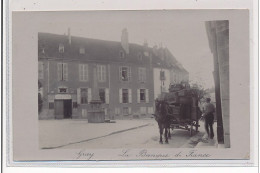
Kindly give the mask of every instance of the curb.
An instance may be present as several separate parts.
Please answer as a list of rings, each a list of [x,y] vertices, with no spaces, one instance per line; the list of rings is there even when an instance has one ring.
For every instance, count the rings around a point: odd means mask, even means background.
[[[64,147],[69,145],[76,144],[89,141],[97,139],[102,138],[113,135],[124,132],[137,129],[140,128],[141,128],[151,125],[151,123],[147,123],[149,124],[146,124],[134,127],[131,128],[118,131],[112,132],[108,134],[101,136],[88,139],[83,140],[76,142],[72,142],[67,144],[51,147],[43,147],[40,149],[54,149]]]

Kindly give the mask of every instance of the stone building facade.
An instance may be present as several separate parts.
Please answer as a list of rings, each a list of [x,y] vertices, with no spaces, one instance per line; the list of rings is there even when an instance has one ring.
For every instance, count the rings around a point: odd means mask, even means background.
[[[164,48],[149,48],[147,44],[141,45],[128,43],[128,34],[126,29],[122,30],[121,42],[108,41],[78,37],[72,37],[69,31],[68,35],[60,35],[45,33],[38,33],[38,64],[39,71],[38,75],[41,86],[39,92],[43,101],[42,110],[39,114],[39,119],[53,119],[76,118],[87,118],[93,91],[93,69],[97,68],[97,81],[99,94],[106,117],[106,119],[112,119],[129,118],[133,115],[143,115],[152,114],[154,110],[154,76],[154,69],[161,66],[171,72],[178,70],[178,76],[186,79],[188,74],[186,70],[175,65],[177,60],[167,55],[160,54],[159,51],[169,52]]]

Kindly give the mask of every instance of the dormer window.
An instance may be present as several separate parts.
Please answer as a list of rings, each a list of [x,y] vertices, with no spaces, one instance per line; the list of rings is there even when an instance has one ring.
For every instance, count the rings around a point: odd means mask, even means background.
[[[85,48],[84,47],[80,47],[79,52],[81,54],[85,54]]]
[[[64,45],[63,44],[59,44],[59,53],[64,53]]]
[[[125,58],[125,55],[123,51],[120,51],[119,56],[120,54],[120,58]]]

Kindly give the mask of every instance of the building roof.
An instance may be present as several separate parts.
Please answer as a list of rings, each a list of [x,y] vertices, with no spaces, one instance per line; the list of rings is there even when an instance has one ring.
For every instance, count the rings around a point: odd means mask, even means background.
[[[153,65],[154,67],[173,68],[183,72],[187,72],[171,53],[167,48],[151,48],[146,46],[130,43],[129,44],[129,54],[127,54],[122,47],[120,42],[95,39],[71,36],[71,44],[69,44],[69,35],[60,35],[48,33],[38,33],[38,52],[39,58],[62,58],[66,59],[86,61],[105,62],[125,62],[138,64],[149,65]],[[60,43],[64,45],[64,53],[59,53],[59,47]],[[79,48],[82,47],[86,50],[84,54],[80,54]],[[123,52],[125,57],[124,58],[120,57],[120,52]],[[146,57],[146,51],[150,55]]]

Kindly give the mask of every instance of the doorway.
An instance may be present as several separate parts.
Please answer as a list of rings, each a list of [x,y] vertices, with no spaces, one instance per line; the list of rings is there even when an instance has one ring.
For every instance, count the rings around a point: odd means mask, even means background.
[[[58,119],[67,119],[72,118],[72,99],[58,100],[57,99],[54,101],[55,113],[55,118]]]

